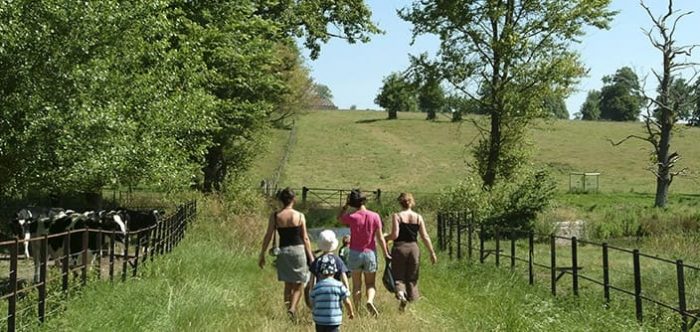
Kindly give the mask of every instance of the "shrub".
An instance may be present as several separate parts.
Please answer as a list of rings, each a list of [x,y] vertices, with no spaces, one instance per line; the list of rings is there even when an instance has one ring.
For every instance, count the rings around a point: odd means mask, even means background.
[[[533,171],[526,168],[518,172],[508,181],[500,181],[489,190],[484,189],[476,178],[470,176],[455,187],[449,188],[440,196],[440,211],[468,211],[472,212],[477,222],[487,225],[494,225],[507,228],[517,228],[525,230],[532,230],[533,222],[539,213],[549,206],[554,194],[555,184],[550,175],[544,171]]]

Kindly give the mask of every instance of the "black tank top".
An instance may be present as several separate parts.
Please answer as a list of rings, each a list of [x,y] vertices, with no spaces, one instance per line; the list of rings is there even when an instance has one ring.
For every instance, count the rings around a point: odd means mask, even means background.
[[[395,241],[396,242],[417,242],[417,237],[420,227],[420,223],[413,224],[403,223],[399,214],[399,234]]]
[[[280,241],[279,242],[279,247],[284,247],[303,244],[303,241],[301,235],[301,226],[296,226],[292,227],[276,228],[279,234]]]
[[[303,240],[301,234],[301,226],[295,226],[291,227],[276,227],[279,235],[279,248],[284,247],[298,245],[303,244]]]

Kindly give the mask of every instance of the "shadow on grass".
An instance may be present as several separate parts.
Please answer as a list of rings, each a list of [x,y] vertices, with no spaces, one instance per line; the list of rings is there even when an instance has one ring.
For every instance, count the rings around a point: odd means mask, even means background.
[[[384,118],[380,118],[378,119],[369,119],[359,120],[355,121],[355,123],[360,124],[372,123],[380,121],[388,121],[389,119]]]

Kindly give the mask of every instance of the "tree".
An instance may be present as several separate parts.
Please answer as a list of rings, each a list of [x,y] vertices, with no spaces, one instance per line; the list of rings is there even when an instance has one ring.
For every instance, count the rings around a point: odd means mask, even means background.
[[[208,142],[187,134],[213,125],[209,111],[213,100],[196,84],[204,79],[204,70],[195,47],[185,44],[178,52],[174,52],[169,38],[176,29],[175,20],[170,20],[169,15],[177,16],[165,2],[151,4],[136,1],[83,3],[46,0],[5,2],[0,13],[0,28],[3,32],[3,45],[0,49],[0,131],[0,196],[16,196],[30,191],[58,193],[65,192],[98,192],[106,184],[131,186],[147,181],[168,189],[186,181],[196,169]]]
[[[700,126],[700,79],[697,79],[694,88],[695,105],[692,107],[691,112],[686,120],[688,121],[688,125],[693,126]]]
[[[386,109],[388,113],[388,119],[397,119],[397,112],[403,111],[408,112],[417,110],[417,102],[413,85],[404,77],[399,73],[392,73],[383,80],[383,85],[375,99],[376,104]]]
[[[333,95],[329,87],[323,84],[317,83],[314,84],[314,89],[316,92],[319,98],[330,101],[333,99]]]
[[[570,1],[544,0],[529,1],[519,0],[440,0],[436,1],[414,1],[411,7],[399,10],[399,15],[405,20],[413,24],[413,36],[431,33],[440,37],[440,47],[436,62],[440,66],[442,75],[455,89],[479,102],[488,115],[488,126],[477,126],[483,135],[473,152],[485,188],[491,188],[498,179],[508,179],[522,161],[523,137],[531,120],[542,115],[542,97],[552,93],[566,95],[578,78],[586,73],[577,54],[569,48],[569,44],[584,33],[584,27],[588,25],[599,28],[606,28],[614,13],[607,8],[611,0],[574,0]],[[475,90],[482,89],[487,93],[479,94]]]
[[[565,102],[564,98],[561,96],[553,95],[549,95],[544,98],[543,102],[543,106],[545,114],[550,117],[557,119],[569,119],[569,114]]]
[[[655,207],[664,207],[667,202],[669,189],[674,177],[684,173],[685,169],[676,171],[675,166],[680,157],[680,153],[671,151],[671,144],[673,136],[674,127],[681,113],[688,107],[689,101],[686,89],[673,83],[681,84],[681,78],[674,79],[674,75],[682,70],[694,65],[691,63],[676,59],[680,57],[688,57],[693,48],[699,45],[680,46],[676,44],[675,33],[680,20],[692,12],[679,13],[673,9],[673,1],[669,0],[667,10],[664,14],[656,17],[648,6],[646,6],[642,0],[641,5],[644,9],[653,23],[653,27],[644,32],[654,48],[660,51],[662,67],[661,71],[651,70],[658,83],[658,96],[654,98],[647,95],[643,90],[639,89],[638,93],[644,97],[646,109],[644,117],[644,125],[646,136],[631,135],[613,145],[618,145],[632,138],[640,139],[649,143],[653,148],[652,159],[654,164],[650,166],[650,171],[655,175],[656,181]]]
[[[326,43],[332,38],[343,39],[349,43],[368,42],[371,34],[382,33],[371,20],[371,11],[363,0],[336,0],[332,1],[322,0],[254,0],[256,8],[254,15],[276,22],[279,26],[279,35],[274,38],[298,38],[303,39],[305,47],[311,51],[310,57],[315,60],[320,53],[321,43]],[[329,27],[333,27],[333,31],[329,31]]]
[[[590,90],[587,95],[586,99],[580,108],[581,118],[583,120],[595,121],[600,119],[600,106],[601,92],[597,90]]]
[[[284,81],[284,85],[278,93],[280,96],[280,101],[276,103],[275,109],[270,115],[270,121],[273,127],[278,128],[287,128],[291,127],[292,123],[291,119],[301,112],[305,110],[314,102],[315,96],[313,89],[314,83],[310,75],[309,69],[304,65],[302,56],[294,43],[290,42],[279,45],[279,53],[282,58],[280,71]]]
[[[611,76],[605,76],[603,79],[604,85],[601,90],[600,105],[600,119],[604,120],[619,121],[636,121],[640,115],[644,100],[640,93],[640,86],[638,78],[635,72],[630,67],[622,67],[616,71],[615,75]]]

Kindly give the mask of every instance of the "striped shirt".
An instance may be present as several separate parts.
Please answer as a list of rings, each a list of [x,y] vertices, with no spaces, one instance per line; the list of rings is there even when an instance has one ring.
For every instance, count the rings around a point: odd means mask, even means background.
[[[340,282],[331,277],[327,277],[318,281],[311,292],[310,297],[313,303],[313,319],[316,324],[321,325],[338,325],[342,324],[342,312],[341,301],[346,299],[350,295],[348,289]]]

